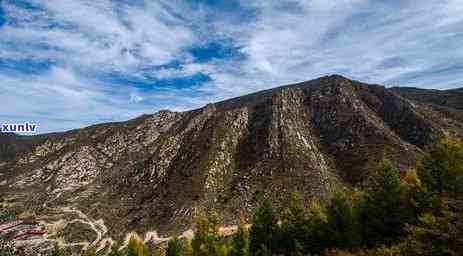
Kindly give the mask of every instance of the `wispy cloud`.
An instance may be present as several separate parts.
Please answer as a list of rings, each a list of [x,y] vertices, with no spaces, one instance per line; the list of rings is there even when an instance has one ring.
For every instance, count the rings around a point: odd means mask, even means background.
[[[9,107],[0,113],[0,121],[33,121],[41,124],[41,131],[56,131],[79,127],[103,121],[125,120],[140,114],[167,108],[182,110],[198,107],[206,103],[273,86],[305,80],[332,73],[339,73],[358,80],[389,85],[397,85],[438,88],[450,88],[463,86],[463,3],[458,0],[399,1],[347,0],[299,0],[277,1],[262,0],[250,1],[203,1],[47,0],[3,0],[0,6],[0,101]]]

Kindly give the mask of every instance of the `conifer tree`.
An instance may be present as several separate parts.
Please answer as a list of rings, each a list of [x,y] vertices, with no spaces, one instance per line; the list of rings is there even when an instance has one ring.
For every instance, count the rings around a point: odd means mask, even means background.
[[[390,244],[400,239],[405,233],[404,229],[405,223],[402,209],[401,184],[399,171],[388,161],[384,161],[381,165],[378,171],[370,180],[359,209],[361,230],[363,240],[366,242],[367,246],[374,246],[382,244]]]
[[[360,239],[359,228],[357,220],[357,216],[352,202],[343,193],[339,193],[334,196],[329,205],[327,209],[327,239],[329,239],[332,247],[335,247],[345,249],[351,249],[357,247],[360,243]]]
[[[261,206],[257,210],[254,217],[254,222],[251,228],[250,233],[250,253],[253,255],[271,255],[275,250],[277,243],[276,239],[278,234],[278,222],[271,204],[268,200],[264,200]]]
[[[324,251],[329,245],[329,240],[327,236],[327,224],[328,222],[326,212],[318,201],[314,201],[309,205],[308,217],[307,236],[304,242],[305,251],[314,254],[318,255],[324,252]]]
[[[402,245],[403,254],[412,256],[414,255],[433,256],[460,255],[463,251],[463,215],[455,212],[444,210],[442,216],[435,216],[431,213],[427,213],[422,216],[418,225],[409,226],[408,229],[409,235]]]
[[[166,253],[167,256],[180,256],[182,252],[182,247],[181,242],[176,235],[169,241]]]
[[[430,191],[434,191],[441,196],[445,193],[455,198],[463,196],[463,143],[461,140],[446,138],[433,146],[425,156],[421,162],[418,168],[419,177]]]
[[[193,256],[193,251],[192,244],[190,240],[186,240],[188,241],[185,241],[184,248],[183,246],[182,256]]]
[[[246,223],[243,218],[241,218],[239,223],[237,232],[234,235],[232,240],[231,251],[230,255],[233,256],[249,256],[249,232],[247,226],[246,228]]]
[[[299,194],[293,194],[290,203],[289,207],[284,210],[282,215],[281,222],[280,230],[278,239],[279,245],[279,252],[286,254],[297,254],[298,250],[301,254],[304,250],[303,245],[307,237],[308,231],[308,222],[306,213],[303,205],[302,200]]]
[[[123,254],[122,250],[120,250],[116,247],[118,246],[113,246],[110,251],[108,255],[109,256],[124,256],[124,252]]]
[[[128,243],[126,252],[127,256],[150,256],[151,254],[150,250],[149,249],[144,243],[133,236],[131,236]]]
[[[219,233],[220,221],[218,214],[214,213],[209,219],[204,215],[199,216],[197,222],[195,235],[191,243],[193,252],[193,256],[211,256],[220,255],[226,253],[227,249],[224,244],[220,244],[221,240],[221,237]]]
[[[426,212],[438,212],[440,208],[440,201],[437,194],[433,193],[429,193],[426,187],[422,183],[415,169],[410,169],[403,178],[401,182],[401,188],[403,201],[402,208],[403,208],[407,224],[417,224],[419,217]]]

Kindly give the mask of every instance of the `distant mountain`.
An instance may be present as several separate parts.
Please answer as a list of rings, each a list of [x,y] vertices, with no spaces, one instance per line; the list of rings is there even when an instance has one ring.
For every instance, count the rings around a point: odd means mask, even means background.
[[[0,194],[7,207],[23,212],[35,213],[38,217],[50,222],[56,221],[72,207],[87,215],[109,230],[104,236],[120,239],[129,231],[146,232],[154,229],[163,234],[174,231],[178,227],[189,228],[198,212],[215,210],[222,215],[225,223],[235,222],[240,215],[249,216],[259,198],[265,197],[277,203],[285,202],[292,192],[300,192],[306,200],[313,198],[324,199],[330,197],[339,188],[362,185],[381,160],[387,158],[404,170],[414,165],[426,147],[445,135],[463,137],[463,109],[462,90],[435,91],[412,88],[391,88],[353,81],[337,75],[333,75],[297,84],[280,87],[211,104],[199,109],[183,112],[162,111],[125,122],[99,125],[64,133],[27,138],[9,135],[0,137],[1,148],[0,167]]]
[[[440,90],[424,89],[405,87],[394,87],[389,90],[396,92],[409,99],[425,103],[429,103],[444,107],[452,108],[460,110],[463,110],[463,88],[447,90]]]
[[[460,123],[463,122],[463,88],[447,90],[431,90],[414,88],[400,87],[395,87],[390,89],[390,90],[407,98],[410,100],[417,102],[430,107],[439,112],[439,114],[435,118],[436,121],[441,121],[445,122],[448,117],[450,123],[453,120],[458,120]]]
[[[0,162],[5,161],[10,161],[15,159],[18,155],[22,155],[32,151],[34,147],[44,142],[50,135],[26,136],[22,136],[11,133],[0,133]]]

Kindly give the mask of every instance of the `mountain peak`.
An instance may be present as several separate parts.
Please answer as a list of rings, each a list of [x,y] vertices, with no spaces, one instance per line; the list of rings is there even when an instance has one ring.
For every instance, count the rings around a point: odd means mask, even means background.
[[[147,232],[154,229],[161,234],[172,233],[178,226],[188,229],[199,212],[211,210],[218,212],[226,224],[231,224],[241,215],[250,216],[258,203],[257,198],[265,197],[274,202],[283,202],[294,192],[300,193],[305,200],[330,198],[339,187],[362,185],[382,159],[386,157],[403,170],[413,166],[422,155],[423,149],[445,134],[463,138],[463,119],[457,118],[461,111],[453,107],[459,102],[435,101],[432,105],[414,98],[412,104],[407,93],[361,83],[338,75],[331,75],[301,83],[274,88],[208,105],[200,109],[183,112],[160,111],[156,114],[143,116],[126,122],[98,125],[56,136],[45,135],[35,139],[24,137],[4,141],[0,146],[0,157],[1,194],[8,205],[18,211],[36,212],[44,222],[55,222],[54,213],[61,218],[70,214],[61,209],[76,208],[109,229],[106,235],[118,240],[123,239],[128,231]],[[437,93],[435,98],[449,99],[450,90],[443,98]]]
[[[339,74],[333,74],[326,76],[331,79],[335,79],[346,80],[352,81],[352,80]]]

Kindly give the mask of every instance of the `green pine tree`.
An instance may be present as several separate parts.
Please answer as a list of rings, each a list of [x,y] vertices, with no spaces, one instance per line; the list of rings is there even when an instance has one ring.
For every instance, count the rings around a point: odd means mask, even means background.
[[[390,162],[384,161],[381,165],[377,173],[369,180],[369,184],[366,190],[359,208],[359,220],[361,229],[362,237],[367,246],[375,246],[383,244],[390,244],[395,242],[405,235],[405,220],[402,205],[403,203],[402,198],[400,174],[398,169],[393,166]]]
[[[151,252],[149,248],[141,241],[140,241],[133,236],[131,236],[128,243],[126,252],[127,256],[151,256]]]
[[[301,197],[297,194],[293,194],[290,203],[289,207],[284,210],[282,215],[279,236],[278,240],[279,244],[278,252],[285,254],[290,254],[294,255],[298,254],[303,253],[304,249],[303,245],[309,231],[307,215],[304,208]]]
[[[462,255],[463,249],[463,215],[458,213],[444,210],[442,216],[435,216],[431,213],[427,213],[421,217],[418,225],[410,226],[408,228],[409,235],[402,245],[403,255],[408,255],[412,256],[416,255],[429,256],[433,256]]]
[[[125,256],[125,255],[122,250],[120,250],[116,247],[118,246],[113,246],[110,251],[108,255],[109,256]]]
[[[249,256],[249,232],[245,222],[244,219],[241,219],[236,234],[234,234],[232,241],[230,256]]]
[[[253,255],[263,255],[263,253],[268,253],[265,255],[270,255],[277,250],[275,250],[278,243],[277,238],[279,228],[277,222],[278,222],[271,204],[268,200],[264,200],[262,206],[258,208],[255,214],[254,218],[254,222],[250,230],[250,253]]]
[[[318,255],[322,254],[329,245],[329,242],[327,228],[328,221],[326,213],[324,209],[318,201],[313,201],[310,205],[308,213],[306,238],[303,242],[304,247],[304,251],[311,254]]]
[[[346,195],[342,193],[337,193],[333,198],[327,210],[327,239],[329,239],[332,247],[335,247],[345,249],[352,249],[357,247],[360,243],[360,233],[355,208],[351,200],[348,199]]]
[[[182,246],[181,242],[178,238],[177,236],[174,236],[172,240],[170,240],[168,244],[166,256],[178,256],[182,255]]]
[[[401,182],[401,187],[403,202],[402,209],[403,207],[406,220],[405,221],[409,224],[416,224],[418,220],[421,215],[427,212],[438,212],[440,208],[440,201],[437,194],[433,193],[430,193],[427,189],[422,183],[415,169],[410,169],[403,178]]]
[[[461,198],[463,194],[463,143],[461,140],[447,138],[434,145],[422,160],[418,168],[418,173],[420,178],[429,191],[434,191],[440,195],[447,194],[455,198]]]
[[[197,221],[195,235],[191,243],[192,248],[193,252],[193,256],[211,256],[222,255],[227,251],[224,245],[220,244],[222,238],[219,233],[220,223],[220,219],[217,213],[213,213],[209,219],[204,215],[200,216]]]

